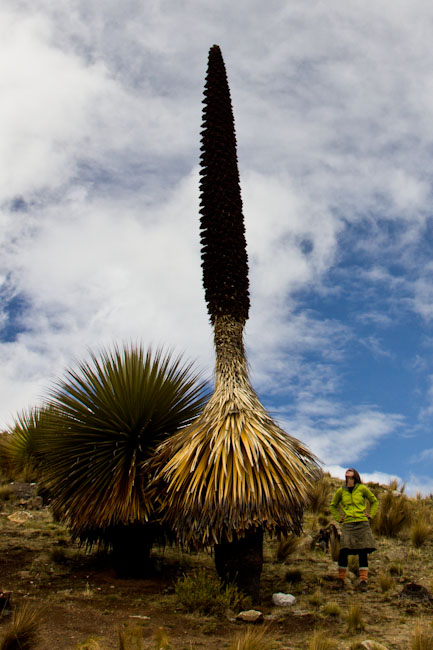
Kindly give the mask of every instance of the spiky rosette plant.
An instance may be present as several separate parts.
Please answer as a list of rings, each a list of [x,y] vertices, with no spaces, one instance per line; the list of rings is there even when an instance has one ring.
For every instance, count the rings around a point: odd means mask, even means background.
[[[56,383],[49,396],[44,413],[36,428],[38,458],[42,456],[43,479],[52,496],[52,507],[55,515],[69,526],[74,536],[89,544],[102,542],[113,547],[116,567],[120,573],[139,574],[149,552],[155,530],[153,519],[153,503],[146,491],[150,479],[143,469],[143,462],[149,458],[158,444],[197,416],[206,400],[205,385],[192,365],[171,354],[131,345],[123,348],[104,349],[98,354],[91,354],[90,362],[83,362]]]
[[[225,67],[220,48],[215,45],[210,49],[204,96],[201,166],[201,233],[203,280],[208,310],[213,327],[216,356],[216,375],[214,392],[199,418],[157,449],[155,463],[165,465],[159,476],[166,484],[165,519],[183,543],[193,545],[216,544],[215,550],[217,569],[222,577],[236,578],[239,586],[256,597],[258,590],[257,575],[261,569],[261,544],[263,529],[300,533],[303,508],[308,500],[308,493],[317,467],[314,458],[305,446],[282,430],[272,419],[260,402],[249,381],[243,339],[243,331],[249,310],[248,267],[238,168],[233,114]],[[242,566],[247,566],[246,574],[256,573],[255,585],[250,584],[247,574],[242,579]],[[229,556],[235,558],[229,567]]]

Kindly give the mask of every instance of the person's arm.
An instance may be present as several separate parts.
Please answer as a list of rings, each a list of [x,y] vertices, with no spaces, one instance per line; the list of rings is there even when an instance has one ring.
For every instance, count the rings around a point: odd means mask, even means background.
[[[371,505],[370,509],[369,518],[371,519],[376,515],[378,508],[379,504],[378,500],[374,494],[365,486],[363,486],[364,488],[364,495],[369,501]]]
[[[339,488],[334,495],[330,505],[330,509],[331,513],[335,520],[339,522],[342,518],[342,517],[338,509],[338,506],[341,500],[342,496],[342,488]]]

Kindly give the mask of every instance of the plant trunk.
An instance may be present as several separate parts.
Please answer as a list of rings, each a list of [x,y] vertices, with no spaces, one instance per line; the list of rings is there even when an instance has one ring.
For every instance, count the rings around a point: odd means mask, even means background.
[[[218,574],[223,583],[234,583],[240,591],[252,598],[253,602],[259,602],[260,580],[263,562],[263,529],[248,530],[242,538],[235,537],[231,542],[225,540],[220,543],[215,545],[214,550],[215,566]]]
[[[150,526],[139,524],[133,524],[129,525],[119,525],[114,527],[110,532],[110,541],[112,548],[112,554],[113,566],[118,577],[129,578],[141,578],[147,576],[150,571],[150,553],[152,546],[154,537]]]

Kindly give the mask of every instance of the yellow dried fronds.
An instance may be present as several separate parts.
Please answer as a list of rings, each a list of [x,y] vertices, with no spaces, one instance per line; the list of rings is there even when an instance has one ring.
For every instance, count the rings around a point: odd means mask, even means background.
[[[176,434],[158,448],[151,463],[153,467],[164,467],[156,477],[165,484],[166,492],[163,508],[165,521],[174,529],[182,542],[189,544],[206,544],[217,542],[224,536],[231,542],[233,531],[241,535],[246,529],[262,526],[270,530],[279,529],[284,534],[300,531],[302,509],[307,505],[313,480],[317,475],[317,465],[314,457],[302,443],[285,433],[272,419],[261,404],[248,379],[241,338],[241,326],[235,323],[227,336],[215,325],[218,344],[217,374],[215,390],[203,412],[193,423]]]

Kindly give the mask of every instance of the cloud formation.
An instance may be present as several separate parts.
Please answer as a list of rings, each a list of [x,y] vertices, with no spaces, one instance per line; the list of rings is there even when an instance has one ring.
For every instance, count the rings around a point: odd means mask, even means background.
[[[371,452],[392,436],[411,435],[415,454],[425,449],[432,411],[429,329],[433,313],[430,210],[433,92],[433,57],[430,34],[433,9],[425,0],[387,0],[379,5],[293,2],[221,2],[217,5],[190,0],[163,3],[74,1],[6,0],[0,11],[0,69],[4,102],[0,109],[0,165],[3,181],[0,191],[0,423],[4,427],[16,411],[37,402],[49,382],[89,348],[129,339],[172,346],[197,359],[208,375],[212,374],[213,350],[201,283],[198,225],[198,167],[202,93],[208,48],[219,42],[226,62],[235,115],[249,257],[252,305],[246,342],[255,387],[283,420],[288,430],[297,432],[329,466],[372,460]],[[394,459],[397,474],[406,480],[405,458]],[[373,471],[391,475],[388,467],[371,466]]]

